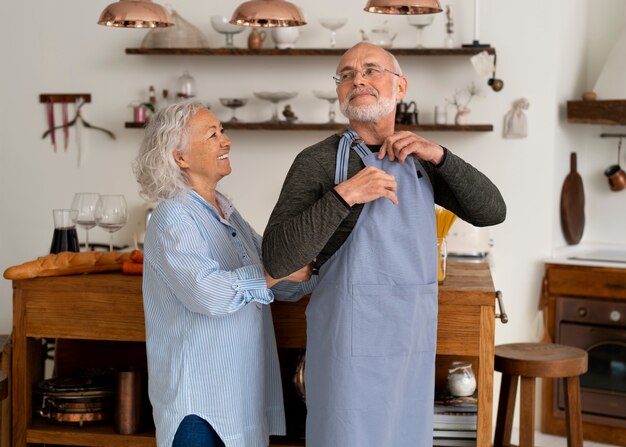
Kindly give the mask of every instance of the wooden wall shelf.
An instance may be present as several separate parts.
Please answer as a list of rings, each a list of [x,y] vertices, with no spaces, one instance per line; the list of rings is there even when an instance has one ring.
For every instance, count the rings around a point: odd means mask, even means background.
[[[296,124],[265,122],[238,122],[232,123],[225,120],[222,124],[225,130],[282,130],[301,131],[305,130],[314,131],[322,130],[337,131],[344,130],[348,124],[340,123],[333,124],[329,123],[296,123]],[[395,130],[423,131],[464,132],[488,132],[493,131],[493,125],[489,124],[448,125],[424,124],[415,126],[403,125],[396,125]],[[125,128],[142,128],[146,126],[143,123],[125,122]]]
[[[329,55],[336,56],[341,56],[348,49],[328,48],[306,48],[284,49],[258,49],[236,48],[126,48],[126,54],[139,55],[169,55],[214,56],[325,56]],[[486,51],[491,54],[495,54],[495,48],[491,47],[484,48],[392,48],[388,50],[395,55],[430,56],[471,56]]]
[[[567,117],[569,123],[575,123],[605,125],[626,125],[626,100],[598,100],[594,101],[567,101]]]

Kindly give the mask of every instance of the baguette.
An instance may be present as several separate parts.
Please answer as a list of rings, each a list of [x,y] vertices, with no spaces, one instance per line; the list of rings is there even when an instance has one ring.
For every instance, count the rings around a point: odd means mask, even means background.
[[[13,280],[28,279],[38,277],[70,275],[90,272],[121,271],[124,262],[130,259],[131,252],[117,252],[83,252],[79,253],[71,252],[63,252],[56,254],[50,254],[22,264],[10,267],[4,271],[4,279]]]

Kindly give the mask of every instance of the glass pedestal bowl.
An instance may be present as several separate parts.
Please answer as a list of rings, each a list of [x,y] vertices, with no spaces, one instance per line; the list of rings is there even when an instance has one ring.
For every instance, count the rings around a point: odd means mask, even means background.
[[[331,31],[330,46],[333,49],[336,45],[336,30],[344,26],[347,22],[347,18],[335,17],[337,18],[319,18],[318,21],[323,27]]]
[[[260,99],[268,101],[273,104],[273,110],[271,119],[267,121],[276,123],[280,121],[278,115],[278,102],[285,101],[291,99],[297,96],[298,92],[274,91],[275,92],[265,91],[259,92],[254,92],[254,95]]]
[[[336,114],[334,105],[338,99],[336,91],[332,90],[324,91],[317,90],[313,90],[313,93],[317,98],[325,100],[329,102],[328,123],[336,123],[335,118]]]
[[[246,105],[248,100],[247,98],[219,98],[221,104],[226,107],[232,109],[232,116],[228,122],[237,122],[240,120],[236,116],[236,109],[242,107]]]
[[[225,48],[234,48],[234,35],[244,31],[245,27],[230,24],[227,18],[222,16],[214,15],[211,18],[211,24],[215,31],[221,34],[225,34]]]

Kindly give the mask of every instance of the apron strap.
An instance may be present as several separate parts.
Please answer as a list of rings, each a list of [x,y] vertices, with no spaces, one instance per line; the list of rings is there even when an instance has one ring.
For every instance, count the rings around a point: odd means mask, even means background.
[[[342,135],[339,144],[337,153],[335,179],[335,185],[347,180],[349,153],[350,149],[354,149],[360,157],[362,159],[371,155],[372,153],[367,146],[354,130],[348,128]]]

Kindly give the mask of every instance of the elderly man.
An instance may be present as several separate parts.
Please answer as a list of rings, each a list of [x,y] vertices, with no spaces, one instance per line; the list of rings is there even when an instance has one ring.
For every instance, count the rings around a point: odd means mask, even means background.
[[[263,237],[263,261],[267,270],[273,277],[282,277],[314,260],[319,268],[319,280],[307,309],[307,355],[305,376],[308,412],[306,431],[307,447],[409,447],[432,445],[432,424],[437,315],[436,202],[476,226],[496,225],[505,219],[506,206],[498,190],[484,175],[445,148],[411,132],[394,130],[395,104],[405,96],[408,83],[393,55],[374,45],[360,42],[342,55],[335,78],[342,113],[349,118],[349,128],[340,135],[334,135],[302,151],[292,165]]]

